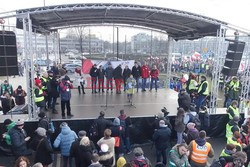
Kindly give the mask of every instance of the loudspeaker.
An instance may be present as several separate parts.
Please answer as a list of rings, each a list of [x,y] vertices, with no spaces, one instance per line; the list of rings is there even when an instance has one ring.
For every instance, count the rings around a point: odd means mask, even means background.
[[[231,76],[235,76],[237,73],[239,68],[243,53],[245,46],[245,42],[238,41],[234,40],[226,40],[230,42],[229,43],[226,58],[224,66],[222,70],[222,72],[224,75]]]
[[[0,31],[0,76],[14,75],[18,75],[18,69],[17,56],[16,37],[15,33],[11,31]]]

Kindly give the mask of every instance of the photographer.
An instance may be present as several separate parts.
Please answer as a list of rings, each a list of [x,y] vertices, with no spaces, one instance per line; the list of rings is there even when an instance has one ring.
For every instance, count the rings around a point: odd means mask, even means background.
[[[21,85],[17,86],[19,87],[14,91],[14,96],[16,104],[17,105],[21,105],[25,104],[25,96],[27,95],[25,91],[23,90]]]
[[[73,89],[73,85],[71,83],[70,78],[66,75],[62,80],[62,82],[60,84],[60,89],[61,105],[62,117],[63,119],[67,118],[65,116],[65,106],[66,104],[67,112],[67,117],[70,118],[74,115],[71,114],[70,102],[71,96],[71,89]]]
[[[166,108],[164,106],[164,108],[160,110],[163,112],[159,112],[158,115],[155,115],[155,120],[152,125],[154,129],[158,129],[160,128],[159,125],[160,120],[164,120],[165,121],[165,125],[167,125],[171,130],[172,128],[172,126],[168,117],[169,112],[168,112]]]

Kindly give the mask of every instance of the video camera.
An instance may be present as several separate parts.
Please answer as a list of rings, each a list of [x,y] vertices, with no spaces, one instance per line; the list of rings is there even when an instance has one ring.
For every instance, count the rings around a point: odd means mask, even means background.
[[[168,116],[169,113],[167,109],[165,108],[167,107],[162,107],[164,108],[160,110],[164,113],[164,117]]]

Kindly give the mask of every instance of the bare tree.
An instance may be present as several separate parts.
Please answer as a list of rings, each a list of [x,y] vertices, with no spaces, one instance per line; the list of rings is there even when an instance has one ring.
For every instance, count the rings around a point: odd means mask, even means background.
[[[75,32],[78,38],[80,46],[80,52],[83,53],[83,47],[82,46],[84,34],[84,26],[79,26],[81,27],[77,27],[73,28],[75,29]]]

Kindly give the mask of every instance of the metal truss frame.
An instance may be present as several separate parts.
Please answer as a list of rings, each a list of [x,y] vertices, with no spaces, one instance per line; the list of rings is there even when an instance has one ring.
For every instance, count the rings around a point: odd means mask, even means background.
[[[166,83],[166,87],[169,88],[170,88],[171,76],[172,59],[173,41],[174,42],[172,37],[169,37],[168,35],[167,50],[167,54],[168,52],[167,57],[167,70]]]

